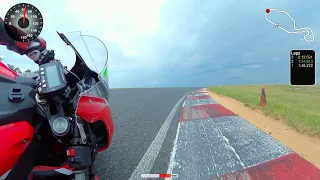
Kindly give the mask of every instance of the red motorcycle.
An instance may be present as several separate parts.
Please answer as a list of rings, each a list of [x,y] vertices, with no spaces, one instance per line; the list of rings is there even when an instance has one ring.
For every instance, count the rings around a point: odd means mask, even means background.
[[[92,166],[98,152],[106,150],[111,143],[114,131],[114,127],[109,102],[109,92],[107,66],[108,56],[107,48],[101,40],[92,36],[84,35],[80,32],[70,33],[58,33],[59,37],[75,52],[75,63],[71,65],[69,60],[64,63],[74,66],[69,70],[59,61],[54,58],[48,63],[40,65],[38,73],[26,73],[19,75],[1,63],[0,68],[0,140],[0,180],[51,179],[71,179],[80,180],[97,179],[92,170]],[[52,57],[54,57],[54,51],[50,51]]]

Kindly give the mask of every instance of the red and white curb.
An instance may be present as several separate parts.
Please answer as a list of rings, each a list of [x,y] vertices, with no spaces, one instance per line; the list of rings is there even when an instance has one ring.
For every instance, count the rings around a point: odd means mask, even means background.
[[[213,100],[208,94],[206,89],[200,89],[200,90],[192,92],[185,98],[174,144],[167,173],[168,174],[179,174],[178,179],[188,180],[217,179],[238,179],[244,180],[279,179],[284,180],[288,179],[292,180],[297,179],[320,180],[320,169],[316,167],[282,144],[273,138]]]

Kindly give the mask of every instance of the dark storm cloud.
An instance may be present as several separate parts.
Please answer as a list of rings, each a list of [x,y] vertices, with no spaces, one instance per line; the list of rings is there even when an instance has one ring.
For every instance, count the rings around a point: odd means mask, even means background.
[[[224,1],[168,0],[161,9],[161,27],[156,34],[145,36],[130,43],[137,46],[132,48],[137,51],[137,55],[130,55],[127,48],[122,46],[123,44],[107,38],[103,39],[109,49],[109,63],[110,87],[169,86],[200,86],[236,84],[265,83],[289,83],[289,50],[294,49],[313,49],[317,50],[320,45],[317,34],[320,30],[318,19],[320,13],[315,9],[320,5],[320,1],[315,0],[305,1],[300,0],[294,1],[261,0],[258,4],[256,0],[238,1],[234,0]],[[303,34],[288,34],[276,28],[264,19],[265,8],[276,8],[287,11],[296,21],[298,27],[311,27],[316,36],[315,41],[310,43],[303,40]],[[277,21],[287,28],[292,27],[292,22],[282,14],[270,14],[270,19]],[[109,23],[97,28],[90,28],[88,33],[100,38],[104,36],[103,32],[110,28]],[[57,37],[47,30],[51,26],[45,25],[43,35],[50,44],[61,41]],[[80,29],[83,24],[69,23],[60,23],[61,28],[70,31],[74,29]],[[61,45],[61,49],[57,50],[57,54],[63,54],[66,50]],[[74,20],[70,18],[68,22]]]
[[[159,65],[158,71],[161,72],[162,78],[160,79],[166,80],[168,86],[176,85],[191,86],[202,86],[214,84],[239,84],[262,83],[289,83],[289,50],[296,48],[300,48],[304,49],[309,48],[314,49],[319,42],[304,43],[302,34],[290,35],[274,27],[264,19],[264,12],[265,8],[273,4],[275,5],[275,1],[263,1],[257,8],[255,1],[236,2],[235,1],[224,4],[213,1],[171,1],[168,5],[164,15],[165,19],[165,25],[169,36],[157,44],[154,48],[160,50],[154,54],[163,59]],[[313,5],[319,3],[314,1],[307,5],[303,2],[296,2],[290,5],[288,0],[287,4],[283,2],[277,6],[295,15],[302,26],[307,26],[313,23],[314,33],[319,27],[315,18],[316,13],[311,10]],[[293,22],[286,22],[291,26]],[[150,40],[151,44],[156,43]],[[307,16],[311,14],[311,18]]]

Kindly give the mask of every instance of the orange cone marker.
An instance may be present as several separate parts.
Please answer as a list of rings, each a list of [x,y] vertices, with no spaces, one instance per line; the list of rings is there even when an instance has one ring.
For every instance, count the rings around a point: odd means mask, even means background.
[[[265,88],[263,86],[261,89],[261,93],[260,106],[262,107],[266,107],[267,105],[265,92]]]

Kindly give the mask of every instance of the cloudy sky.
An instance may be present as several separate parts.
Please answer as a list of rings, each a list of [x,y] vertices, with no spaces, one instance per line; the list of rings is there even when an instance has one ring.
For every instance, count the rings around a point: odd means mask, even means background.
[[[104,41],[109,51],[109,73],[110,87],[115,87],[198,86],[248,84],[289,83],[289,50],[294,49],[319,49],[320,45],[317,35],[320,31],[320,25],[319,21],[320,13],[317,8],[320,4],[319,0],[281,0],[245,0],[241,1],[231,0],[133,0],[89,0],[58,0],[52,1],[34,0],[30,1],[6,0],[0,0],[0,13],[3,18],[8,9],[16,3],[25,2],[30,2],[38,8],[44,17],[44,27],[40,36],[46,39],[49,48],[55,50],[57,58],[62,60],[66,65],[72,64],[74,56],[71,50],[66,47],[54,31],[67,32],[80,30],[85,34],[93,35]],[[295,19],[297,27],[310,27],[315,34],[315,40],[311,42],[305,42],[302,34],[288,34],[276,28],[264,19],[265,8],[275,8],[286,11]],[[25,69],[33,69],[37,68],[30,59],[8,52],[5,47],[0,47],[0,56],[5,56],[5,62],[13,64]],[[270,20],[275,21],[288,30],[293,31],[293,23],[284,13],[269,13]]]

